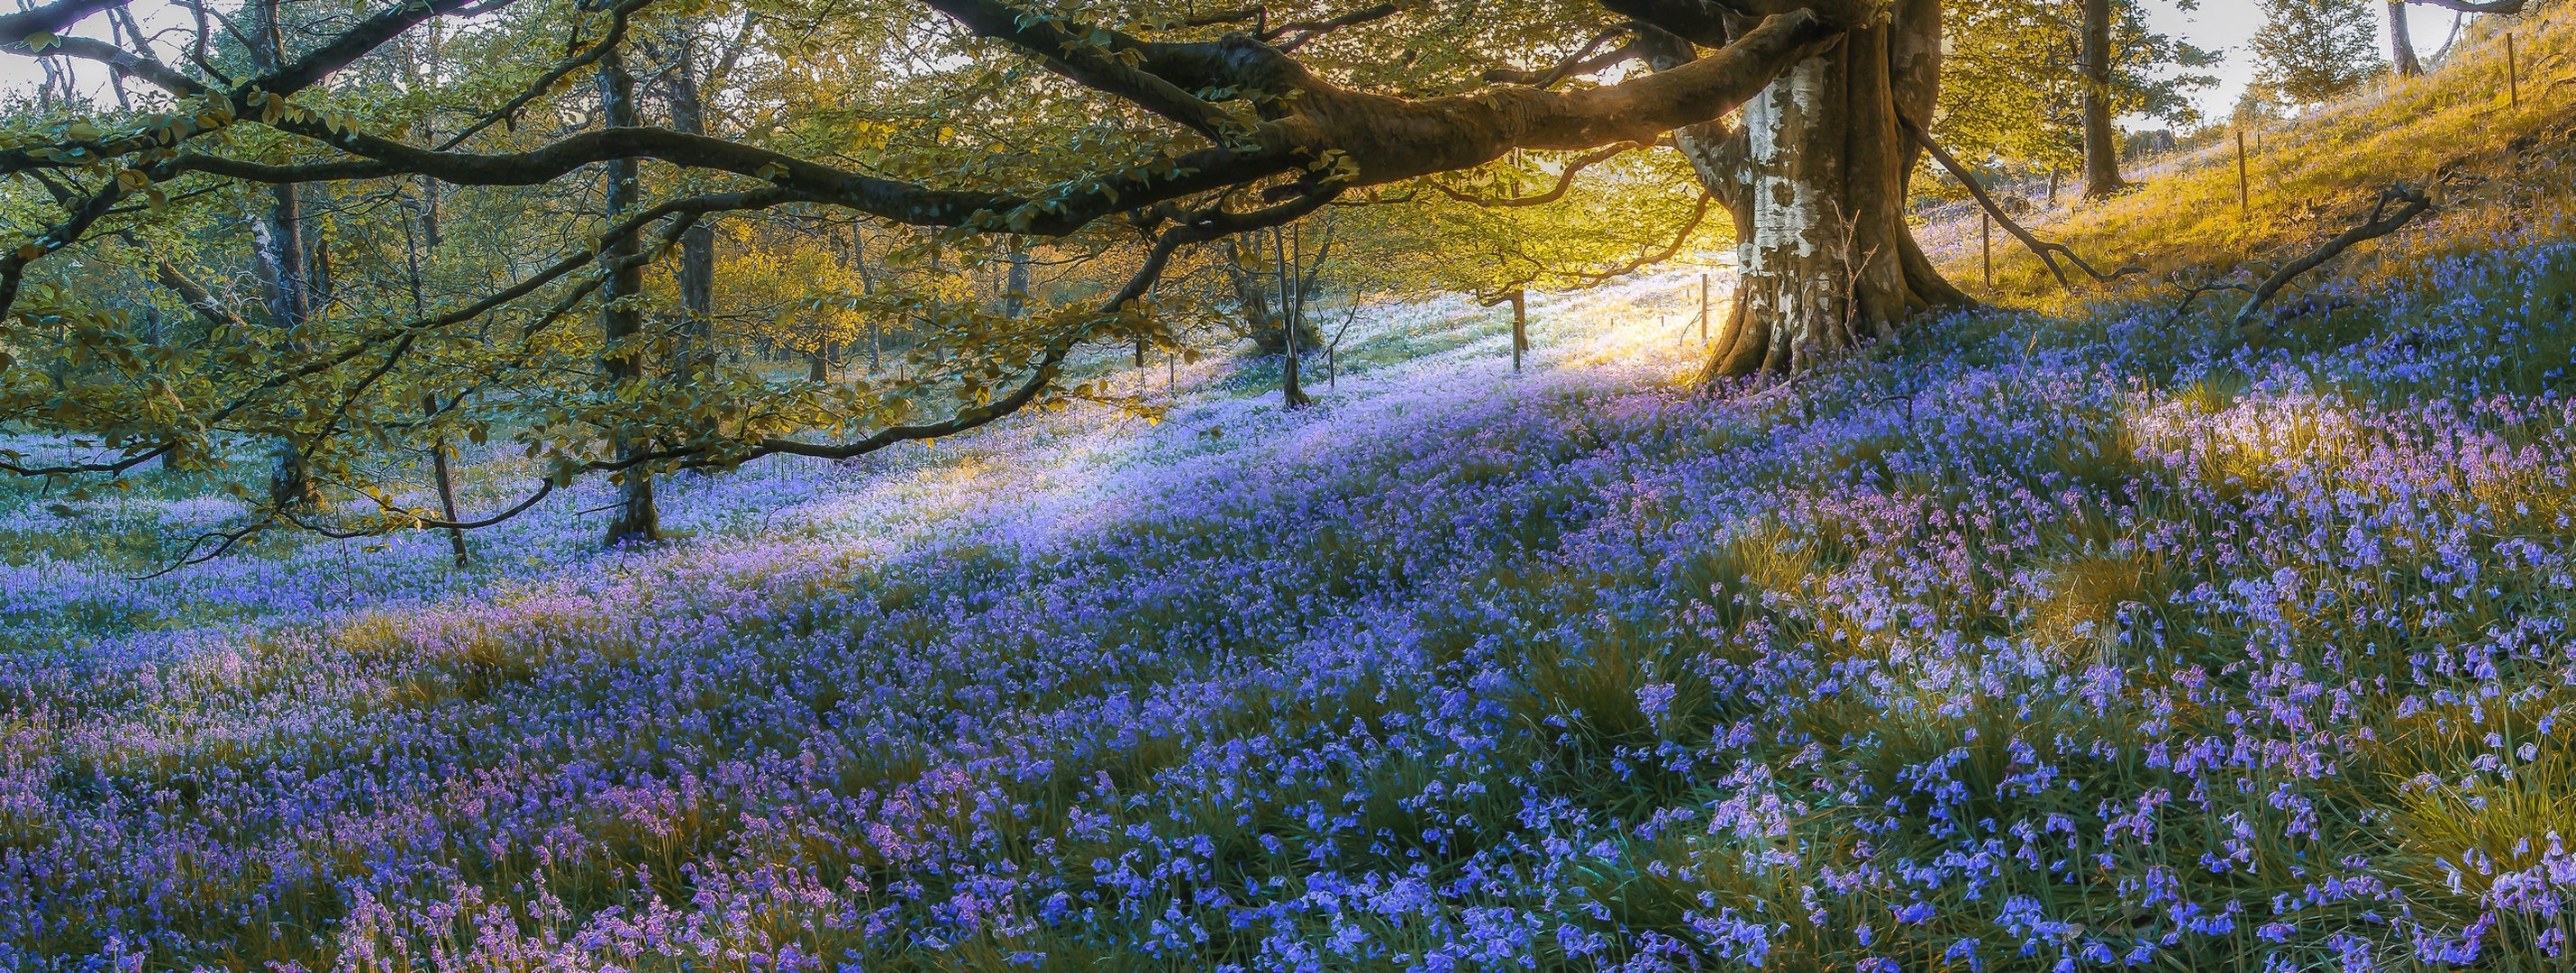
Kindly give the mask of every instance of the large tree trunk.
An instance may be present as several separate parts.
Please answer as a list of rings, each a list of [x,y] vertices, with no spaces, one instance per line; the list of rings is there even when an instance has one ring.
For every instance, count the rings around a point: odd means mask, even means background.
[[[1712,348],[1705,378],[1794,371],[1894,332],[1914,310],[1970,303],[1929,265],[1905,221],[1907,180],[1917,156],[1898,116],[1927,123],[1939,88],[1940,0],[1897,0],[1891,20],[1852,30],[1838,43],[1800,63],[1745,105],[1741,127],[1712,123],[1681,130],[1676,138],[1711,193],[1732,213],[1737,227],[1738,288],[1731,318]],[[1654,57],[1659,70],[1689,59],[1666,37]]]
[[[2402,0],[2388,0],[2386,6],[2392,51],[2392,62],[2395,72],[2402,77],[2416,77],[2422,74],[2423,70],[2412,43],[2408,19],[2407,4]]]
[[[2083,130],[2087,198],[2101,198],[2113,195],[2127,187],[2119,168],[2121,143],[2113,120],[2112,63],[2112,0],[2085,0],[2082,44],[2084,85]]]
[[[643,381],[645,356],[636,343],[642,332],[641,314],[624,300],[641,292],[641,265],[625,263],[610,272],[602,291],[603,377],[613,390]],[[660,539],[652,476],[641,466],[624,469],[618,476],[618,497],[604,541],[609,546]],[[633,79],[614,50],[600,61],[601,106],[606,126],[633,127],[639,125]],[[609,162],[605,210],[613,222],[639,203],[638,166],[633,159]],[[650,450],[650,441],[622,425],[610,431],[615,459],[625,461]],[[603,261],[623,261],[640,253],[638,234],[630,231],[608,238],[600,256]]]

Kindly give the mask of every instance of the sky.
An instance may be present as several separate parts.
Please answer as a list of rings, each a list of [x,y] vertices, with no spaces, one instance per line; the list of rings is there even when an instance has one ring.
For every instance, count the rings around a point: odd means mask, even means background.
[[[2220,87],[2197,94],[2205,115],[2214,117],[2227,115],[2254,72],[2253,58],[2245,46],[2262,20],[2254,0],[2201,0],[2196,10],[2181,9],[2182,0],[2143,0],[2152,29],[2203,48],[2224,51],[2227,60],[2211,72],[2223,79]],[[2442,10],[2411,7],[2411,31],[2420,52],[2429,55],[2449,34],[2454,14]],[[0,91],[31,92],[40,73],[25,57],[0,55]],[[134,8],[149,32],[185,22],[167,4],[157,0],[138,0]],[[85,66],[80,74],[85,86],[106,97],[105,74],[94,66]],[[104,35],[106,17],[93,17],[77,34]],[[2385,17],[2373,16],[2381,34],[2380,48],[2386,50]]]
[[[2227,59],[2209,72],[2221,78],[2221,86],[2196,95],[2205,117],[2223,117],[2230,113],[2256,69],[2248,43],[2264,20],[2254,0],[2201,0],[2196,10],[2183,10],[2177,0],[2142,0],[2152,29],[2207,50],[2222,50]],[[2450,34],[2456,14],[2443,10],[2410,5],[2410,35],[2420,56],[2430,56]],[[2378,2],[2370,2],[2383,58],[2388,52],[2387,21]]]

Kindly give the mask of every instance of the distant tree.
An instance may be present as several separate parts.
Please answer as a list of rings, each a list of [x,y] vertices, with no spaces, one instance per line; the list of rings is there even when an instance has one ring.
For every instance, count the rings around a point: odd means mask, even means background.
[[[2108,72],[2103,120],[2135,116],[2183,128],[2201,121],[2191,93],[2218,83],[2200,70],[2217,64],[2223,57],[2150,30],[2137,0],[2112,0],[2098,12],[2080,0],[1996,0],[1947,10],[1951,49],[1945,61],[1938,134],[1962,156],[2042,171],[2087,168],[2085,133],[2088,95],[2098,88],[2088,80],[2083,34],[2093,13],[2106,14]],[[2184,0],[2185,10],[2198,5]]]
[[[2110,196],[2125,188],[2126,182],[2119,172],[2118,137],[2114,116],[2112,44],[2113,0],[2083,0],[2080,67],[2083,78],[2083,141],[2087,184],[2085,194],[2093,199]]]
[[[2407,12],[2407,5],[2401,0],[2386,0],[2386,11],[2391,43],[2391,56],[2394,69],[2399,76],[2414,77],[2422,74],[2422,66],[2413,46]]]
[[[2267,21],[2251,42],[2259,64],[2257,82],[2285,102],[2300,105],[2315,105],[2347,94],[2387,67],[2379,59],[2372,13],[2365,0],[2259,0]]]
[[[2521,12],[2526,5],[2525,0],[2386,0],[2387,19],[2391,41],[2391,55],[2394,69],[2400,76],[2413,77],[2423,74],[2422,62],[2414,48],[2407,12],[2410,3],[2437,7],[2463,13],[2510,14]]]

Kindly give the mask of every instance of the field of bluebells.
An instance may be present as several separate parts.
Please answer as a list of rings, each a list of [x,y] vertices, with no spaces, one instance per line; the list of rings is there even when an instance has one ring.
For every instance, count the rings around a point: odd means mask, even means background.
[[[1999,313],[1927,323],[1900,344],[1787,383],[1707,395],[1680,391],[1686,273],[1538,306],[1538,365],[1513,377],[1492,315],[1448,301],[1374,312],[1323,408],[1284,414],[1257,375],[1212,363],[1180,373],[1171,421],[1156,427],[1097,411],[1033,419],[861,465],[778,464],[670,486],[663,505],[689,538],[654,550],[594,553],[596,492],[477,537],[478,568],[447,571],[442,536],[272,545],[144,582],[118,538],[217,522],[232,509],[175,483],[69,504],[17,492],[0,525],[0,966],[12,969],[1289,970],[2564,970],[2575,907],[2576,533],[2576,245],[2511,239],[2342,292],[2264,342],[2146,303],[2058,319]],[[514,467],[489,459],[475,502],[497,506]]]

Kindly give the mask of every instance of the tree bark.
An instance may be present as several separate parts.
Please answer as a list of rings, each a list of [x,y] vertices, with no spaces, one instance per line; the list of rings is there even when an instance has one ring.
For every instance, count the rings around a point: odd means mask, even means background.
[[[683,381],[715,363],[712,330],[712,292],[715,255],[715,233],[708,220],[703,218],[681,234],[676,282],[685,318],[676,363]],[[694,27],[683,27],[674,51],[676,62],[668,76],[670,112],[674,130],[691,135],[707,135],[705,103],[697,69]]]
[[[2112,61],[2112,0],[2085,0],[2082,45],[2084,85],[2083,136],[2086,171],[2086,198],[2110,197],[2127,187],[2120,171],[2120,140],[2113,120]]]
[[[2392,50],[2392,64],[2395,71],[2400,77],[2418,77],[2424,72],[2412,42],[2406,3],[2402,0],[2388,0],[2386,7]]]
[[[1281,230],[1275,227],[1271,231],[1275,263],[1281,295],[1281,314],[1284,343],[1282,381],[1282,402],[1289,409],[1301,408],[1311,404],[1311,397],[1303,391],[1300,376],[1300,352],[1299,332],[1305,326],[1297,265],[1291,258]]]
[[[863,295],[874,295],[874,276],[868,264],[864,238],[864,227],[862,223],[854,223],[851,229],[851,247],[849,254],[851,265],[859,275]],[[869,373],[872,377],[882,369],[883,340],[881,323],[872,311],[868,318],[869,360]]]
[[[310,320],[310,287],[305,265],[305,246],[300,184],[280,183],[270,187],[270,211],[252,219],[254,258],[270,322],[284,333],[289,347],[302,348]],[[272,461],[268,487],[270,506],[278,511],[297,511],[319,506],[320,498],[304,448],[291,431],[276,437],[271,446]],[[255,67],[271,71],[284,60],[282,30],[278,0],[261,0],[252,4],[249,54]]]
[[[1264,355],[1283,354],[1289,346],[1288,326],[1292,316],[1287,313],[1291,298],[1284,287],[1274,312],[1271,290],[1286,276],[1276,271],[1255,269],[1262,260],[1261,241],[1255,236],[1248,247],[1242,238],[1228,239],[1225,267],[1230,284],[1249,333],[1260,353]],[[1322,343],[1309,324],[1306,328],[1296,336],[1296,345],[1312,349]]]
[[[641,265],[626,263],[611,271],[602,290],[602,374],[613,393],[621,393],[644,380],[644,353],[636,344],[642,332],[641,314],[630,302],[641,290]],[[609,546],[660,539],[653,479],[647,470],[639,466],[623,469],[617,476],[617,502],[603,541]],[[600,60],[599,78],[602,115],[609,127],[634,127],[639,124],[633,79],[614,50]],[[609,162],[605,208],[612,223],[639,203],[638,167],[633,159]],[[651,450],[650,441],[621,423],[610,435],[615,459],[622,462]],[[629,231],[606,239],[601,255],[604,260],[624,260],[640,253],[638,234]]]
[[[1938,92],[1940,28],[1939,0],[1898,0],[1886,21],[1849,30],[1842,41],[1800,62],[1745,105],[1740,128],[1715,122],[1683,129],[1676,136],[1708,191],[1735,217],[1739,284],[1729,318],[1713,347],[1702,377],[1711,379],[1799,370],[1895,331],[1912,311],[1969,303],[1930,266],[1905,223],[1906,184],[1916,155],[1898,128],[1898,112],[1926,121]],[[1686,60],[1685,51],[1660,38],[1654,58],[1659,71]]]
[[[1018,319],[1025,310],[1031,284],[1031,257],[1025,238],[1015,236],[1008,239],[1008,265],[1003,298],[1003,317]]]

